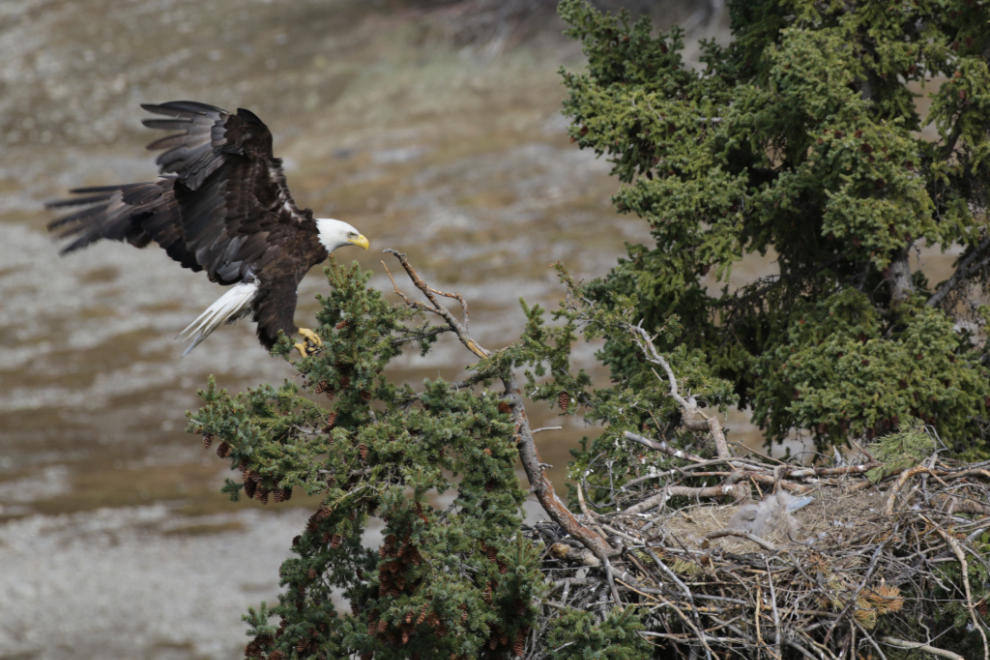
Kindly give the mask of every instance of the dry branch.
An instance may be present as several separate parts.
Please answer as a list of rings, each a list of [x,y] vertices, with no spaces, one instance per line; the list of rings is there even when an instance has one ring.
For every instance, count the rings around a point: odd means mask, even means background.
[[[545,475],[526,412],[521,391],[510,372],[501,378],[505,391],[505,401],[509,404],[514,424],[514,432],[520,459],[531,485],[531,489],[548,515],[571,536],[580,542],[604,564],[613,550],[601,536],[581,523],[555,493],[553,485]],[[473,340],[468,331],[468,305],[460,294],[442,292],[429,286],[421,279],[404,254],[391,249],[384,251],[396,257],[415,286],[423,293],[429,304],[411,301],[400,289],[389,271],[389,276],[397,293],[409,307],[430,312],[440,317],[465,347],[478,357],[484,359],[490,357],[492,353]],[[463,323],[458,321],[450,311],[440,304],[437,295],[459,300],[463,314]]]

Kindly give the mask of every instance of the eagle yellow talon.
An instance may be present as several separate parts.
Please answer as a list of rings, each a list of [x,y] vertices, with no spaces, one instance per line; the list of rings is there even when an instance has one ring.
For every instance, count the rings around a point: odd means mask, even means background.
[[[313,356],[323,344],[319,336],[311,330],[304,328],[298,328],[298,334],[304,338],[304,341],[293,344],[300,353],[301,357]]]

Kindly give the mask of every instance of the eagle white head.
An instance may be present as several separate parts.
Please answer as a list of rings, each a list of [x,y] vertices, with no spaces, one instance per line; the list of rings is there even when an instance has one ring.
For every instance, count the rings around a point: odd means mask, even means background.
[[[355,245],[368,250],[370,241],[351,225],[340,220],[325,218],[317,218],[318,238],[325,248],[331,253],[337,249],[349,245]]]

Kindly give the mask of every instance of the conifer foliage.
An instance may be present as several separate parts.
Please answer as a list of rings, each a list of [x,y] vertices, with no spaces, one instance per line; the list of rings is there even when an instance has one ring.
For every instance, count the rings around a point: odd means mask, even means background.
[[[986,224],[990,142],[989,6],[970,0],[916,0],[911,2],[738,0],[729,4],[733,34],[730,46],[704,43],[701,70],[685,67],[683,32],[652,34],[649,22],[603,15],[581,0],[562,0],[560,11],[589,58],[585,72],[564,72],[572,140],[609,158],[624,187],[613,199],[620,213],[635,213],[648,222],[654,242],[628,246],[628,255],[609,275],[586,286],[583,295],[606,306],[631,305],[650,333],[664,327],[658,350],[699,349],[711,374],[730,381],[739,404],[750,407],[771,441],[796,431],[812,436],[823,446],[857,436],[868,439],[921,423],[932,425],[971,458],[985,457],[990,384],[982,328],[990,313],[979,301],[990,280],[990,236]],[[604,353],[615,377],[632,383],[647,376],[626,338],[610,339]],[[917,265],[918,247],[962,248],[950,278],[932,283]],[[756,253],[774,259],[778,272],[743,284],[728,279],[743,256]],[[932,99],[924,113],[914,101]],[[674,314],[680,318],[679,331],[668,323]]]
[[[368,658],[475,658],[520,656],[527,643],[542,586],[537,549],[519,534],[524,493],[514,472],[516,453],[512,420],[498,396],[439,380],[427,380],[419,389],[389,383],[382,370],[410,342],[418,342],[425,352],[438,333],[435,328],[415,325],[410,308],[388,303],[381,292],[367,287],[368,273],[332,264],[326,271],[332,292],[323,300],[318,322],[324,350],[297,363],[305,389],[321,395],[307,398],[294,383],[260,387],[232,397],[212,383],[200,394],[206,405],[191,416],[191,428],[220,442],[220,453],[243,478],[225,482],[228,495],[284,502],[295,490],[322,497],[322,503],[292,545],[293,556],[280,567],[283,592],[276,607],[253,609],[247,617],[253,636],[245,655],[273,660],[357,656]],[[383,523],[382,542],[376,550],[363,546],[361,538],[373,516]],[[334,607],[333,594],[350,600],[352,612],[340,613]],[[289,342],[285,338],[274,351],[289,354]],[[328,395],[331,403],[313,402]]]

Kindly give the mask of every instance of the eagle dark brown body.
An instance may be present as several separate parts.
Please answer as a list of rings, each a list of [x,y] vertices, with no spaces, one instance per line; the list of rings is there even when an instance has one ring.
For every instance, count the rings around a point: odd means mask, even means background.
[[[59,237],[75,239],[61,251],[65,254],[102,239],[122,240],[142,249],[153,240],[186,269],[205,272],[212,282],[235,286],[183,332],[191,338],[187,353],[220,325],[252,313],[261,343],[270,350],[281,331],[289,335],[300,333],[310,342],[320,343],[314,332],[298,328],[293,321],[299,283],[311,267],[327,259],[332,250],[350,244],[368,248],[368,241],[349,224],[330,219],[315,219],[310,209],[298,209],[288,189],[280,160],[273,156],[271,132],[255,114],[241,108],[235,114],[201,103],[182,101],[142,106],[145,110],[168,118],[144,119],[145,126],[177,132],[147,145],[150,150],[165,150],[157,159],[162,177],[158,181],[72,190],[82,196],[50,203],[49,208],[85,207],[48,225],[50,230],[60,230]]]

